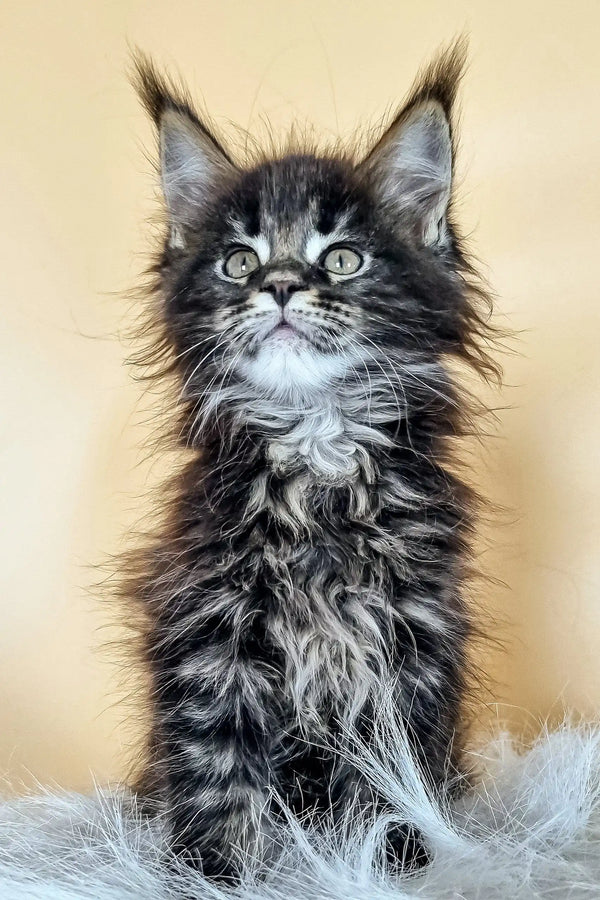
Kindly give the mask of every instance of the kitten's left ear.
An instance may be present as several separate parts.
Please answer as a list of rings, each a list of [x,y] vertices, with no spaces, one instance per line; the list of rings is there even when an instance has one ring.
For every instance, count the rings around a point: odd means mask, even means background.
[[[434,63],[427,68],[413,89],[408,100],[385,133],[359,166],[366,173],[381,201],[402,222],[409,223],[420,241],[429,246],[444,246],[449,240],[446,217],[452,186],[453,167],[452,108],[464,64],[466,42],[460,41],[449,50],[441,54]]]

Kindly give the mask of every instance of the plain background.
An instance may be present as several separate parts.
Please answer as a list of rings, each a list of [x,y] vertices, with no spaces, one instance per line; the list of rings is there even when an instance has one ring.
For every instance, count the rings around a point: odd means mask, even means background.
[[[152,493],[162,465],[141,450],[152,412],[123,362],[131,349],[121,338],[131,319],[131,303],[123,299],[146,264],[151,243],[147,222],[158,206],[151,163],[152,135],[126,79],[129,43],[151,52],[159,63],[179,71],[227,134],[233,121],[260,135],[266,116],[278,133],[295,121],[311,122],[324,137],[347,136],[359,123],[377,123],[405,94],[418,68],[439,46],[464,30],[471,34],[470,66],[462,90],[461,218],[496,293],[501,320],[517,331],[516,354],[505,358],[506,387],[490,401],[502,406],[489,441],[473,460],[473,479],[506,511],[482,528],[481,564],[497,581],[486,588],[479,602],[501,620],[492,630],[506,648],[486,651],[482,662],[496,682],[482,701],[491,714],[517,727],[560,716],[564,706],[592,715],[600,699],[600,310],[598,283],[600,200],[600,119],[597,51],[600,28],[598,2],[455,2],[296,0],[142,2],[138,0],[4,2],[0,19],[2,240],[0,246],[1,524],[0,567],[0,771],[13,779],[85,787],[93,778],[118,777],[136,737],[135,699],[127,705],[107,640],[113,637],[114,607],[89,586],[100,577],[96,570],[145,516],[144,494]]]

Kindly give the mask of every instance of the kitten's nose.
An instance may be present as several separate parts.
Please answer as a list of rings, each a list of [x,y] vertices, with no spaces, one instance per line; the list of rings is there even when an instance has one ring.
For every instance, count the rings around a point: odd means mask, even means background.
[[[289,301],[294,292],[307,288],[301,281],[295,278],[275,278],[267,279],[263,284],[262,289],[267,292],[271,293],[279,306],[283,309]]]

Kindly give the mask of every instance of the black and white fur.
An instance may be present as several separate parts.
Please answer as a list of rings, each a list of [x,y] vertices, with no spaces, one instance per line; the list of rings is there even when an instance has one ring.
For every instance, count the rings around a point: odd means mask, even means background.
[[[285,152],[240,166],[186,98],[142,59],[137,64],[137,86],[159,132],[162,183],[169,219],[167,238],[155,269],[163,350],[179,382],[180,438],[190,458],[177,480],[165,529],[142,556],[127,588],[145,612],[144,648],[153,688],[153,726],[146,781],[165,803],[173,848],[213,877],[234,876],[238,850],[267,853],[268,818],[274,814],[273,791],[299,813],[341,817],[353,802],[378,810],[385,805],[343,757],[349,731],[368,742],[373,716],[390,685],[423,769],[438,787],[461,772],[461,716],[470,628],[463,592],[474,498],[451,470],[451,444],[470,419],[451,372],[454,358],[485,374],[490,365],[481,345],[489,332],[480,305],[486,300],[460,247],[449,213],[453,168],[452,107],[462,64],[461,48],[454,48],[426,70],[389,128],[361,161],[349,153]],[[422,861],[424,852],[407,826],[389,832],[389,856],[408,865]],[[329,273],[322,262],[331,248],[351,248],[362,264],[352,275]],[[240,246],[258,260],[258,269],[240,280],[227,275],[226,260]]]

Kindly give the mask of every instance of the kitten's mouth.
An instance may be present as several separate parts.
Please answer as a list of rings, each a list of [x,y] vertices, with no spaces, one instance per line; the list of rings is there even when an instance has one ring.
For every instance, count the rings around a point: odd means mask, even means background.
[[[293,326],[286,322],[282,321],[275,326],[270,333],[270,336],[275,335],[279,337],[290,337],[295,335],[299,335],[299,333]]]
[[[281,320],[269,331],[265,338],[266,339],[272,338],[278,341],[295,343],[300,342],[310,342],[310,338],[299,329],[286,320]]]
[[[292,323],[286,319],[282,319],[260,339],[260,343],[265,343],[278,348],[283,352],[288,351],[299,351],[309,349],[317,353],[330,353],[333,349],[325,338],[325,341],[319,331],[302,322],[297,324],[296,322]]]
[[[278,322],[261,335],[256,337],[253,346],[256,350],[261,345],[266,345],[283,353],[305,350],[310,348],[314,351],[322,351],[318,335],[313,328],[303,322],[298,323],[282,317]]]

